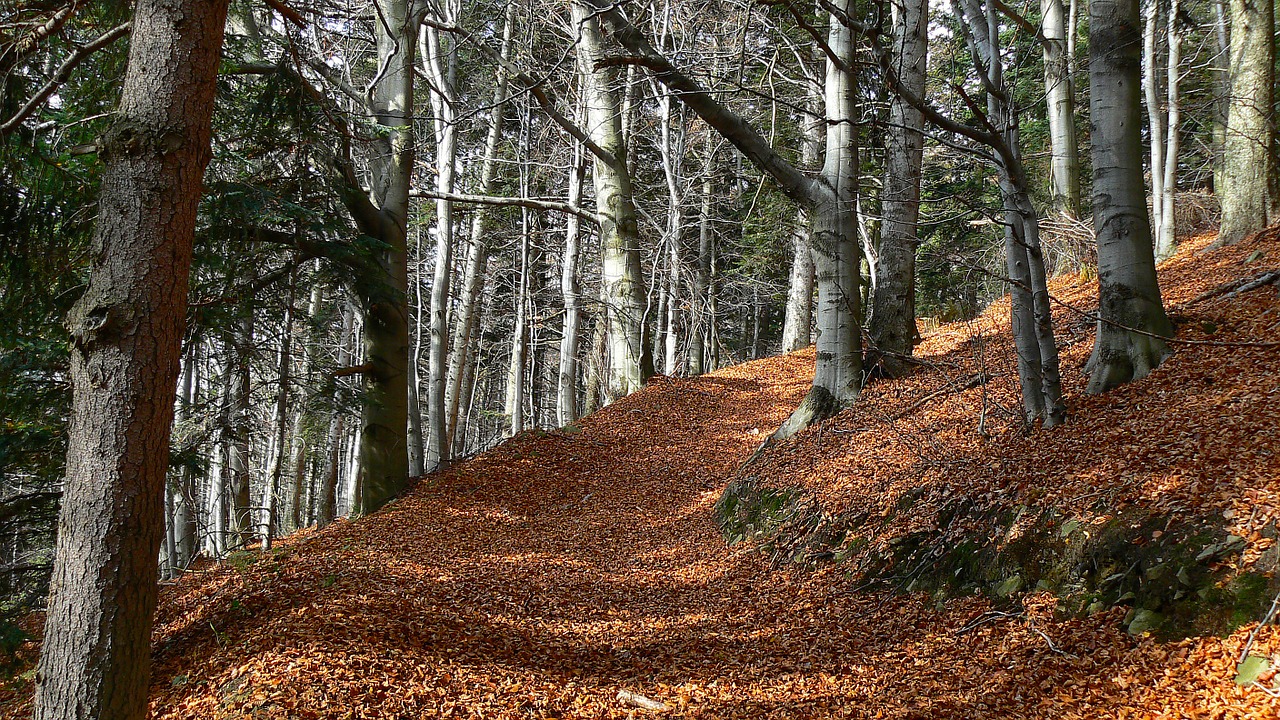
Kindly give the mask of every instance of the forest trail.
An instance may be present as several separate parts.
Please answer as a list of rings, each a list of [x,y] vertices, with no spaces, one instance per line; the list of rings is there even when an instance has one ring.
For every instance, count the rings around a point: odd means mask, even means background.
[[[163,589],[155,636],[152,710],[156,718],[622,718],[648,715],[699,718],[973,718],[1276,717],[1280,704],[1258,690],[1235,687],[1230,678],[1248,626],[1225,639],[1205,637],[1170,643],[1125,634],[1114,611],[1079,620],[1054,620],[1052,597],[1032,593],[1015,612],[996,616],[980,597],[936,604],[924,596],[859,591],[837,565],[810,571],[778,571],[746,544],[727,548],[713,521],[712,506],[740,465],[806,393],[812,366],[811,352],[734,366],[694,380],[662,380],[565,430],[530,433],[427,479],[405,497],[372,516],[287,538],[272,551],[239,553],[222,565],[204,567]],[[1249,273],[1239,265],[1249,246],[1200,261],[1186,254],[1165,287],[1174,301],[1187,303],[1222,279]],[[1215,314],[1223,328],[1280,327],[1280,301],[1255,294],[1240,310],[1257,323]],[[872,390],[916,408],[920,394],[906,381]],[[622,690],[668,704],[668,710],[646,711],[619,701]],[[1091,431],[1089,401],[1058,438]],[[823,460],[794,452],[785,457],[797,478]],[[965,326],[956,324],[936,333],[958,347]],[[1267,630],[1256,647],[1280,648],[1276,633]],[[817,427],[794,449],[823,440]],[[1270,240],[1265,252],[1280,259],[1280,243]],[[997,442],[1025,443],[1019,432]],[[1260,371],[1274,386],[1274,367]]]

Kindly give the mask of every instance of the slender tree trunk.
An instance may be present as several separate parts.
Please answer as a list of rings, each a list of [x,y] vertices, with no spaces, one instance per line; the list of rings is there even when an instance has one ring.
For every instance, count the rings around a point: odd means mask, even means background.
[[[1165,116],[1160,103],[1158,66],[1159,62],[1158,39],[1160,0],[1148,0],[1143,31],[1143,84],[1148,114],[1151,167],[1152,224],[1157,228],[1163,227],[1163,203],[1165,171]]]
[[[1275,62],[1274,27],[1274,3],[1270,0],[1230,0],[1230,95],[1224,151],[1223,185],[1218,193],[1223,211],[1218,244],[1229,245],[1237,243],[1276,220],[1275,174],[1276,170],[1275,147],[1276,133],[1273,103]]]
[[[332,412],[328,435],[328,458],[317,504],[316,521],[318,527],[324,527],[335,519],[338,510],[337,490],[341,474],[341,449],[343,440],[346,434],[345,421],[345,412],[336,407]],[[355,355],[353,348],[354,309],[349,302],[344,302],[341,327],[341,337],[339,343],[338,364],[341,368],[349,365]],[[331,405],[335,399],[331,393],[329,400]]]
[[[234,377],[235,381],[232,423],[233,440],[228,457],[228,466],[233,494],[231,498],[231,518],[236,547],[244,547],[250,543],[253,533],[250,462],[250,437],[251,379],[250,358],[254,348],[254,310],[252,302],[247,302],[241,322],[240,332],[236,340]]]
[[[286,308],[277,368],[278,386],[273,427],[274,433],[272,455],[267,475],[267,484],[263,492],[264,501],[263,530],[263,548],[269,550],[279,527],[279,498],[287,452],[287,437],[289,405],[289,386],[291,382],[292,342],[296,288],[296,271],[290,277],[286,300]]]
[[[701,206],[699,218],[699,236],[698,253],[693,274],[693,293],[695,297],[695,312],[689,335],[688,368],[689,375],[697,376],[707,371],[706,363],[707,347],[714,318],[711,309],[710,301],[714,291],[712,284],[712,257],[714,238],[712,223],[715,157],[714,139],[708,134],[706,156],[701,192]],[[808,234],[807,227],[805,232],[807,240]]]
[[[176,505],[174,513],[176,565],[181,569],[185,569],[198,552],[198,480],[196,472],[185,462],[179,473],[175,495]],[[199,365],[197,348],[193,348],[183,363],[182,384],[178,407],[181,421],[189,421],[196,400],[199,383]]]
[[[919,243],[917,232],[923,152],[923,114],[895,92],[889,102],[889,129],[885,135],[885,174],[881,202],[883,220],[872,303],[869,333],[874,344],[870,357],[889,375],[900,375],[905,369],[904,359],[912,355],[917,331],[915,319],[915,254]],[[927,54],[928,0],[902,0],[893,2],[893,61],[902,85],[917,96],[924,95]]]
[[[1074,86],[1069,59],[1068,35],[1067,16],[1062,0],[1041,0],[1043,42],[1047,110],[1050,130],[1051,160],[1051,180],[1050,193],[1054,208],[1072,219],[1080,215],[1080,168],[1074,120],[1075,101]]]
[[[446,398],[449,329],[448,316],[453,248],[453,203],[442,199],[436,201],[436,248],[435,269],[431,294],[431,333],[428,412],[429,429],[427,446],[426,469],[433,470],[449,463],[450,446],[447,429]],[[436,146],[436,192],[447,195],[454,191],[457,148],[455,103],[457,94],[454,90],[458,59],[455,47],[446,47],[438,31],[428,27],[426,38],[426,73],[431,80]],[[451,24],[455,21],[450,2],[441,4],[446,9],[444,21]]]
[[[561,287],[565,313],[562,331],[558,380],[557,420],[560,427],[578,421],[579,336],[582,312],[580,306],[580,286],[578,278],[578,259],[580,252],[580,223],[577,216],[571,214],[566,217],[565,243],[562,260]],[[569,171],[568,190],[568,202],[576,207],[581,201],[582,187],[585,167],[580,144],[575,144],[572,163]]]
[[[1090,7],[1090,69],[1094,206],[1094,226],[1098,244],[1100,317],[1094,350],[1089,362],[1090,380],[1086,392],[1098,393],[1148,374],[1170,354],[1166,343],[1157,336],[1172,337],[1173,328],[1163,309],[1155,271],[1154,253],[1142,181],[1141,139],[1139,134],[1138,19],[1137,0],[1092,0]]]
[[[90,284],[67,318],[72,341],[70,371],[74,394],[69,430],[66,475],[42,653],[36,674],[35,720],[139,720],[146,715],[150,668],[152,619],[157,597],[157,563],[163,525],[163,497],[198,200],[209,152],[210,120],[227,3],[139,0],[134,12],[131,48],[119,107],[99,145],[104,168]]]
[[[467,395],[463,390],[464,377],[471,372],[468,360],[473,354],[470,350],[480,292],[484,282],[488,243],[486,236],[488,213],[484,206],[478,206],[473,212],[467,256],[464,268],[462,288],[459,297],[453,344],[454,351],[450,355],[446,389],[447,437],[451,451],[455,450],[460,404]],[[509,66],[513,45],[512,41],[516,3],[509,3],[506,7],[501,55],[493,98],[490,122],[481,169],[480,189],[482,194],[493,195],[497,190],[496,162],[502,137],[509,87]]]
[[[308,408],[312,403],[298,406],[292,432],[293,443],[291,451],[292,481],[289,509],[290,530],[296,531],[309,521],[311,513],[304,513],[303,490],[307,476],[309,449],[307,434],[308,420],[312,414]],[[315,325],[322,311],[323,295],[322,285],[317,281],[312,288],[308,304],[307,325],[302,376],[306,387],[311,387],[314,381],[315,353],[319,338],[315,337]],[[311,490],[308,494],[314,495],[314,483]]]
[[[1167,68],[1167,124],[1165,160],[1161,195],[1153,197],[1153,202],[1161,205],[1156,241],[1156,259],[1162,259],[1173,254],[1176,242],[1176,227],[1175,205],[1180,149],[1179,136],[1180,114],[1179,81],[1181,58],[1181,33],[1177,26],[1179,11],[1179,0],[1171,0],[1167,22],[1168,63]]]
[[[525,359],[527,351],[528,330],[527,325],[527,308],[529,303],[530,265],[530,242],[529,209],[522,209],[521,262],[515,297],[516,306],[509,366],[507,376],[505,411],[508,417],[507,436],[513,436],[524,430],[524,419]]]

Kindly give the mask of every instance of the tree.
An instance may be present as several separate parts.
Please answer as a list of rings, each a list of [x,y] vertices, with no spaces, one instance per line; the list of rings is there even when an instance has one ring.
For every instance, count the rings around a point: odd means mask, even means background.
[[[851,404],[860,394],[863,379],[859,317],[860,258],[853,215],[857,185],[857,156],[852,31],[841,19],[848,16],[853,4],[847,0],[833,4],[823,48],[828,53],[825,80],[825,159],[820,173],[815,178],[794,167],[750,124],[715,100],[709,92],[654,48],[619,10],[598,0],[589,0],[599,18],[608,25],[617,41],[635,56],[629,60],[648,68],[659,82],[671,89],[698,115],[778,185],[784,194],[810,210],[818,296],[818,322],[817,356],[813,386],[797,409],[772,437],[781,439]]]
[[[1144,377],[1170,354],[1163,338],[1172,336],[1173,328],[1163,308],[1156,276],[1152,237],[1143,182],[1139,94],[1139,53],[1141,45],[1137,0],[1092,0],[1090,4],[1090,100],[1093,171],[1093,212],[1098,251],[1099,281],[1099,319],[1094,350],[1087,366],[1091,374],[1086,392],[1099,393],[1123,383]]]
[[[640,261],[639,234],[625,140],[622,127],[623,113],[607,67],[603,63],[603,43],[597,15],[587,3],[575,1],[571,5],[574,24],[578,31],[578,61],[586,107],[587,131],[591,137],[595,159],[592,175],[594,183],[602,253],[602,280],[608,321],[609,369],[606,385],[608,400],[614,400],[638,390],[652,372],[652,348],[644,341],[643,320],[645,313],[644,284]]]
[[[145,716],[150,664],[150,633],[157,594],[157,564],[163,525],[163,496],[197,206],[207,160],[216,76],[227,8],[226,1],[140,0],[135,12],[128,67],[117,115],[98,145],[105,166],[94,245],[94,265],[89,287],[69,315],[74,394],[67,457],[67,475],[44,643],[37,676],[35,719],[44,720],[84,717],[135,720]]]
[[[899,93],[893,93],[890,98],[888,129],[885,135],[885,176],[881,197],[882,233],[879,245],[869,332],[875,346],[872,353],[886,372],[896,374],[903,370],[903,358],[911,355],[917,333],[915,319],[915,256],[918,244],[917,232],[924,139],[924,115]],[[901,84],[911,95],[924,97],[927,59],[928,4],[926,0],[892,0],[892,63]]]
[[[1227,245],[1234,244],[1275,221],[1280,214],[1277,207],[1275,146],[1276,134],[1273,103],[1275,68],[1274,5],[1273,0],[1230,0],[1229,85],[1230,89],[1223,155],[1222,187],[1217,189],[1223,210],[1218,244]]]
[[[1062,0],[1041,0],[1043,51],[1047,108],[1050,131],[1051,164],[1050,175],[1050,196],[1055,209],[1073,218],[1078,217],[1080,210],[1080,171],[1074,119],[1075,107],[1074,81],[1070,70],[1071,58],[1068,52],[1068,34],[1072,31],[1067,24],[1067,17]]]

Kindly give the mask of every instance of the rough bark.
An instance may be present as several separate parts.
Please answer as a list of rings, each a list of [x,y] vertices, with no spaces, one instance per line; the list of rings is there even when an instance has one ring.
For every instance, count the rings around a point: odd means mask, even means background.
[[[1086,392],[1099,393],[1123,383],[1144,377],[1170,354],[1166,343],[1157,336],[1170,337],[1173,330],[1163,308],[1155,272],[1154,252],[1143,187],[1139,112],[1139,37],[1137,0],[1093,0],[1090,4],[1090,65],[1094,225],[1098,246],[1099,280],[1099,320],[1095,346],[1089,364],[1091,376]]]
[[[163,526],[163,498],[197,204],[209,152],[210,122],[226,9],[221,0],[140,0],[134,13],[134,29],[120,105],[99,147],[104,166],[90,285],[67,318],[72,340],[70,373],[74,395],[68,438],[67,470],[42,654],[38,667],[34,717],[38,720],[139,720],[145,716],[150,667],[150,636],[157,595],[157,563]]]

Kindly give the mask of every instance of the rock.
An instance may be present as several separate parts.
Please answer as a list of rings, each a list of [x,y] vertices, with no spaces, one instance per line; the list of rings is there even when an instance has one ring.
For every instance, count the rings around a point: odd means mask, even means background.
[[[1268,658],[1255,655],[1249,655],[1243,662],[1238,665],[1237,674],[1234,679],[1236,685],[1248,685],[1256,681],[1265,672],[1270,668],[1270,662]]]
[[[1164,619],[1163,615],[1155,611],[1150,610],[1143,608],[1133,611],[1133,616],[1128,625],[1128,632],[1132,635],[1138,635],[1153,630],[1159,626]]]

